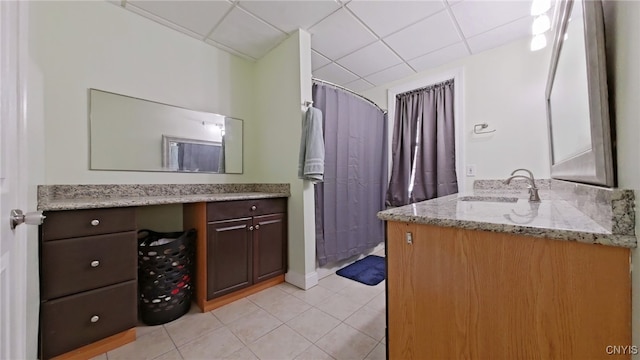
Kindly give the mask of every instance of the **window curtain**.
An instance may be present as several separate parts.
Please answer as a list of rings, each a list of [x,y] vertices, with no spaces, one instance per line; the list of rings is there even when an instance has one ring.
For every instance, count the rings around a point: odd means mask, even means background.
[[[442,83],[396,95],[396,112],[394,130],[392,141],[392,172],[386,198],[387,206],[400,206],[458,192],[455,157],[454,100],[454,80],[449,80]]]
[[[325,163],[324,182],[315,185],[316,218],[316,256],[320,266],[358,255],[384,241],[384,223],[377,218],[377,212],[384,209],[384,197],[387,179],[386,115],[377,107],[356,95],[329,85],[313,83],[313,98],[314,106],[322,111],[324,119],[323,126],[325,146]]]

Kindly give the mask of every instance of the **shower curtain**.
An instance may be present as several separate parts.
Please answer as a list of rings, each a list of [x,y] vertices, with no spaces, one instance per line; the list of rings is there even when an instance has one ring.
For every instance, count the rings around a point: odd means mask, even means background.
[[[325,165],[324,182],[315,185],[316,216],[316,254],[320,266],[358,255],[384,241],[384,223],[376,217],[377,212],[384,209],[384,196],[387,184],[387,176],[386,115],[379,108],[360,97],[338,88],[315,82],[313,86],[313,98],[314,106],[322,111],[324,116],[323,128],[325,144]]]

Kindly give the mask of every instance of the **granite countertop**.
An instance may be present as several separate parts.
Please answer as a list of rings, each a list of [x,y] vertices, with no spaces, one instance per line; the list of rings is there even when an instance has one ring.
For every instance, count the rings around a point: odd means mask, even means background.
[[[58,185],[40,186],[38,190],[38,210],[48,211],[87,209],[98,208],[121,207],[204,202],[212,202],[287,197],[290,196],[289,184],[145,184],[143,185]]]
[[[468,229],[518,234],[536,237],[631,248],[637,247],[637,241],[633,232],[625,231],[619,232],[611,229],[629,228],[629,226],[614,226],[608,228],[600,224],[566,200],[562,199],[550,190],[540,190],[541,203],[529,202],[526,192],[503,189],[499,190],[478,190],[468,194],[456,194],[378,212],[379,219],[390,221],[407,222]]]

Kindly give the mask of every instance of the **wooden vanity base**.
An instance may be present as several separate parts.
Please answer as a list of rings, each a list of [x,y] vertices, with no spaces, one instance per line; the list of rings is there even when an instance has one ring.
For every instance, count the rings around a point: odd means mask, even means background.
[[[388,277],[387,282],[388,308],[388,359],[605,359],[630,359],[630,353],[615,352],[613,345],[631,346],[631,309],[630,250],[626,248],[536,238],[514,234],[459,229],[409,223],[389,222],[387,246]],[[413,242],[406,241],[406,233],[413,234]]]
[[[89,359],[129,343],[136,340],[136,327],[114,335],[113,335],[98,341],[52,358],[52,360]]]
[[[278,284],[283,283],[285,279],[285,275],[281,275],[259,283],[227,295],[207,301],[198,301],[198,305],[203,312],[207,312],[223,306],[230,303]]]

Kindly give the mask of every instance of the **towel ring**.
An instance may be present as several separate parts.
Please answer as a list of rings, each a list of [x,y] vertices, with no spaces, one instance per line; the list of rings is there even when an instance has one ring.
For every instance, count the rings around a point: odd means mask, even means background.
[[[479,124],[475,124],[473,130],[474,134],[483,134],[492,133],[496,131],[497,130],[481,131],[484,129],[488,128],[489,125],[486,123],[481,123]]]

